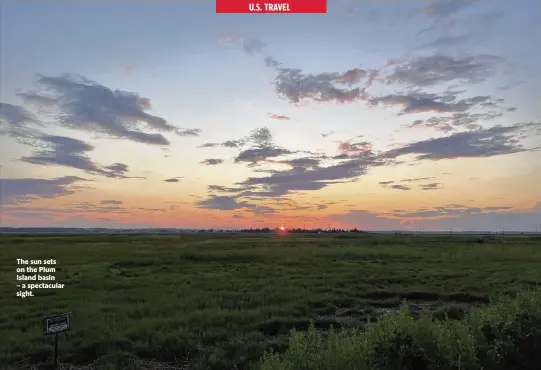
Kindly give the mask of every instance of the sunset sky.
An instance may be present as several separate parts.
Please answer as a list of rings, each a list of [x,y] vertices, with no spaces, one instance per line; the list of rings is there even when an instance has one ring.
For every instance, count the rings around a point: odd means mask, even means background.
[[[9,226],[236,228],[241,227],[341,227],[377,230],[541,230],[541,47],[541,0],[413,1],[329,1],[328,14],[215,14],[214,2],[78,1],[2,1],[0,71],[0,162],[1,192],[0,225]]]

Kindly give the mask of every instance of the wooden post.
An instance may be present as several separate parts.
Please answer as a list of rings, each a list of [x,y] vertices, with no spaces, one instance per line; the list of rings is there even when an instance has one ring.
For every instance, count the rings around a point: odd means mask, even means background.
[[[54,369],[58,369],[58,333],[55,333],[54,357]]]
[[[54,369],[58,369],[59,365],[58,356],[58,334],[64,332],[65,336],[71,328],[71,324],[70,313],[45,317],[43,321],[43,329],[44,335],[54,335],[54,357],[52,367]]]

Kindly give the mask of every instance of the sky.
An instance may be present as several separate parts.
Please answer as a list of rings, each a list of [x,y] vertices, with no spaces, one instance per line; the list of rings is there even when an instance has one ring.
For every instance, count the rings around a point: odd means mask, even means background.
[[[215,14],[215,2],[9,1],[1,1],[0,64],[0,225],[19,227],[99,227],[232,228],[259,227],[356,228],[366,230],[411,230],[534,231],[541,228],[541,48],[535,46],[541,33],[541,0],[329,1],[327,14]]]

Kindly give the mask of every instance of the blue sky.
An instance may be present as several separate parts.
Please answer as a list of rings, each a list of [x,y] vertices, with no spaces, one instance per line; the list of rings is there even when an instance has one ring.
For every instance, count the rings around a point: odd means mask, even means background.
[[[151,226],[183,227],[298,226],[301,219],[313,227],[329,225],[378,229],[541,229],[541,163],[540,158],[541,76],[538,71],[541,54],[535,34],[541,34],[541,3],[537,1],[445,1],[431,2],[332,1],[326,14],[215,14],[214,2],[2,2],[0,113],[2,225],[13,226]]]

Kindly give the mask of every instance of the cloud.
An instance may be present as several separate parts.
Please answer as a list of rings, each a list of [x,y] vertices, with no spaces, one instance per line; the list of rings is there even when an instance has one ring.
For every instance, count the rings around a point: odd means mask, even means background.
[[[223,163],[224,161],[223,159],[209,158],[210,159],[206,159],[199,163],[209,165],[218,165]]]
[[[232,198],[241,198],[260,199],[271,198],[275,200],[294,192],[318,190],[332,184],[356,181],[356,178],[364,174],[371,167],[379,166],[391,163],[393,159],[381,157],[372,152],[369,142],[348,142],[348,145],[342,145],[342,149],[349,153],[340,158],[346,160],[327,166],[321,166],[323,161],[329,159],[327,156],[315,153],[305,157],[286,159],[273,159],[280,156],[298,153],[274,146],[271,141],[272,136],[269,130],[255,130],[244,142],[258,142],[260,145],[241,151],[235,158],[235,162],[247,162],[251,167],[262,162],[289,166],[288,170],[280,170],[268,169],[254,171],[261,173],[267,173],[265,177],[250,177],[243,181],[236,183],[237,188],[227,188],[216,185],[208,189],[233,193]]]
[[[233,196],[224,196],[210,195],[209,199],[203,200],[197,203],[200,208],[220,210],[235,210],[247,207],[246,206],[247,202],[240,202]]]
[[[411,190],[411,187],[409,185],[397,184],[392,180],[387,181],[381,181],[377,183],[383,187],[389,187],[389,185],[394,184],[390,188],[397,190]],[[408,178],[400,180],[400,182],[404,182],[408,183],[429,180],[435,177],[420,177],[418,178]],[[424,190],[439,189],[439,183],[430,183],[432,184],[420,185],[420,187]]]
[[[74,176],[66,176],[53,179],[39,179],[29,178],[7,179],[0,179],[0,196],[2,200],[1,204],[20,203],[25,203],[38,198],[53,198],[73,194],[80,188],[76,184],[86,179]]]
[[[441,183],[431,183],[427,184],[422,184],[418,186],[423,190],[434,190],[441,189],[442,187]]]
[[[281,62],[280,62],[273,57],[269,56],[268,56],[264,58],[265,67],[274,68],[278,68],[281,64]]]
[[[250,38],[252,39],[243,40],[242,43],[242,48],[246,53],[251,55],[256,54],[262,52],[266,45],[261,41],[260,40],[255,38]]]
[[[435,207],[431,209],[424,209],[413,212],[403,212],[393,213],[391,216],[403,218],[431,218],[454,217],[462,215],[466,215],[486,213],[501,211],[507,211],[512,209],[512,207],[470,207],[463,205],[452,204],[442,207]]]
[[[358,68],[350,70],[349,70],[344,73],[336,78],[336,82],[340,84],[343,84],[352,85],[360,83],[360,81],[368,75],[368,71]]]
[[[196,203],[199,208],[217,210],[226,211],[233,210],[237,210],[244,209],[249,211],[255,215],[262,215],[273,214],[277,212],[273,207],[257,205],[246,201],[239,201],[237,197],[233,196],[223,196],[211,195],[208,199],[200,201]]]
[[[164,182],[173,183],[179,182],[182,177],[172,177],[174,178],[170,178],[163,180]]]
[[[245,162],[249,164],[249,166],[254,166],[271,158],[275,158],[284,155],[291,154],[292,152],[286,149],[275,147],[263,147],[261,148],[254,148],[245,150],[238,154],[234,159],[235,163]]]
[[[217,185],[209,185],[207,186],[209,191],[215,191],[232,193],[239,192],[243,189],[242,188],[238,188],[228,187]]]
[[[386,163],[384,159],[380,159],[374,154],[370,152],[362,152],[356,156],[340,163],[324,167],[318,166],[314,166],[309,169],[302,167],[295,167],[291,169],[282,171],[268,171],[271,175],[264,177],[250,177],[244,181],[236,184],[246,189],[241,195],[265,198],[268,197],[278,197],[286,195],[292,192],[318,190],[323,188],[331,184],[349,182],[366,173],[370,167],[382,165]]]
[[[226,141],[221,143],[207,143],[202,145],[203,148],[218,147],[216,146],[235,148],[244,147],[251,144],[251,147],[243,150],[236,156],[234,158],[234,163],[248,163],[249,166],[254,166],[258,164],[280,156],[294,153],[292,151],[275,146],[272,142],[273,138],[272,132],[267,127],[263,127],[252,130],[246,137],[239,139]]]
[[[267,146],[271,143],[273,138],[270,130],[266,127],[262,127],[251,131],[246,137],[240,139],[230,140],[225,141],[220,143],[206,143],[198,147],[201,148],[225,147],[230,148],[239,148],[249,144],[252,144],[258,146]]]
[[[460,216],[453,218],[445,218],[438,220],[428,220],[424,222],[425,227],[442,230],[461,230],[484,231],[492,231],[496,232],[504,230],[509,231],[533,231],[538,230],[541,219],[541,215],[530,212],[495,212],[493,213],[472,214]]]
[[[454,14],[460,11],[466,7],[479,0],[438,0],[429,5],[422,8],[421,10],[421,14],[427,17],[434,18],[444,18]]]
[[[438,231],[489,231],[498,232],[503,230],[510,231],[533,231],[539,228],[541,220],[541,211],[533,209],[526,211],[513,210],[513,207],[506,206],[496,207],[469,207],[462,205],[450,205],[445,207],[438,207],[428,210],[421,210],[414,212],[406,212],[402,210],[397,210],[392,214],[377,214],[364,210],[355,210],[342,214],[329,215],[329,220],[343,223],[349,226],[369,230],[394,230],[405,229],[416,230],[423,228]]]
[[[351,140],[343,142],[339,142],[338,150],[340,153],[348,155],[348,156],[361,153],[362,152],[368,151],[372,151],[372,147],[371,143],[364,141],[359,141],[355,142]]]
[[[162,212],[166,210],[162,208],[153,208],[139,207],[138,210],[150,212]]]
[[[471,39],[469,35],[453,36],[446,35],[442,35],[431,41],[424,44],[420,46],[420,49],[431,49],[448,48],[453,47]]]
[[[119,178],[129,178],[124,174],[129,171],[128,170],[128,165],[121,163],[114,163],[114,164],[107,166],[104,167],[105,172],[103,174],[108,177]]]
[[[266,57],[265,62],[266,66],[273,68],[277,74],[275,78],[275,90],[278,96],[287,100],[291,103],[298,103],[302,100],[312,100],[318,102],[330,102],[345,103],[352,102],[364,97],[364,89],[350,86],[362,77],[360,70],[351,70],[342,74],[335,73],[306,74],[300,69],[280,67],[281,63],[271,57]],[[341,87],[337,85],[347,84],[349,87]],[[368,75],[371,79],[375,78],[372,73]]]
[[[265,215],[272,214],[276,213],[276,211],[273,207],[267,206],[253,206],[251,205],[247,208],[249,208],[251,212],[255,215]]]
[[[222,33],[219,40],[222,44],[227,45],[239,47],[248,55],[253,55],[258,54],[262,52],[266,46],[262,41],[257,38],[244,38],[240,37],[234,29],[229,29]]]
[[[104,167],[92,161],[85,153],[94,150],[93,146],[81,140],[60,136],[41,136],[38,141],[46,147],[43,149],[38,149],[34,150],[33,155],[20,158],[23,162],[39,165],[56,165],[79,169],[84,171],[89,174],[100,175],[112,178],[126,178],[125,174],[128,170],[128,166],[121,163],[116,163],[112,165]]]
[[[196,128],[193,128],[189,129],[185,129],[179,130],[176,132],[178,136],[182,136],[184,137],[189,136],[196,137],[200,135],[201,130]]]
[[[332,215],[329,216],[329,221],[336,221],[348,225],[366,230],[390,230],[399,229],[401,226],[401,220],[389,218],[372,213],[366,210],[353,210],[344,214]]]
[[[219,147],[236,148],[240,147],[246,144],[244,143],[246,142],[239,140],[230,140],[220,143],[206,143],[198,147],[201,148],[208,148]]]
[[[58,100],[44,95],[39,94],[35,92],[28,92],[22,93],[17,94],[21,99],[24,103],[35,106],[40,107],[50,107],[54,106],[58,104]]]
[[[365,99],[367,96],[366,92],[365,94],[365,89],[373,85],[373,84],[379,76],[380,78],[380,72],[377,70],[369,70],[368,73],[368,77],[364,88],[362,89],[361,98]],[[388,60],[387,64],[389,62]]]
[[[64,75],[59,77],[40,77],[36,83],[48,93],[38,93],[42,96],[53,99],[57,102],[56,106],[55,123],[67,128],[84,131],[105,134],[115,138],[156,145],[168,145],[169,141],[160,133],[172,133],[181,136],[199,136],[200,129],[181,129],[169,123],[163,118],[145,112],[151,108],[151,100],[140,96],[136,93],[118,90],[113,90],[77,75]],[[148,129],[161,132],[157,133],[150,133],[140,130],[143,124]]]
[[[414,182],[423,181],[433,179],[436,177],[420,177],[418,178],[408,178],[400,180],[402,182]]]
[[[221,146],[229,148],[236,148],[241,146],[245,144],[244,143],[243,141],[235,140],[229,140],[222,143]]]
[[[259,128],[252,131],[246,140],[256,145],[263,146],[271,145],[270,144],[273,138],[271,131],[266,127],[262,127],[264,128]]]
[[[525,81],[515,81],[502,86],[498,88],[498,90],[503,91],[511,90],[512,89],[525,83]]]
[[[503,100],[495,100],[488,96],[478,96],[471,98],[457,100],[457,96],[453,94],[441,95],[415,92],[411,92],[407,94],[392,94],[380,97],[374,97],[369,100],[370,105],[375,106],[381,105],[392,106],[401,106],[403,109],[398,115],[435,112],[440,113],[460,113],[465,112],[476,106],[481,105],[485,107],[496,106]]]
[[[410,190],[412,189],[408,186],[406,185],[394,184],[396,185],[392,185],[391,188],[397,190]]]
[[[286,160],[279,160],[281,161],[273,160],[268,160],[268,162],[290,166],[292,168],[298,168],[311,169],[315,168],[319,166],[323,158],[311,157],[306,157],[302,158],[298,158]]]
[[[457,129],[477,130],[482,128],[481,122],[485,122],[502,116],[503,114],[500,112],[472,113],[466,112],[458,112],[453,114],[450,116],[437,116],[431,117],[425,120],[416,120],[411,124],[406,127],[411,128],[430,128],[447,133]]]
[[[35,118],[32,114],[22,107],[15,105],[0,102],[0,117],[3,124],[15,126],[20,126],[27,123],[35,123],[39,121]]]
[[[100,204],[108,205],[111,204],[115,205],[119,205],[123,204],[123,201],[115,200],[104,200],[100,201]]]
[[[269,117],[272,119],[279,120],[286,120],[288,121],[292,119],[289,117],[284,115],[280,115],[269,113]]]
[[[136,71],[139,69],[139,66],[135,65],[131,64],[133,65],[128,65],[124,67],[125,71],[131,72]]]
[[[41,122],[31,113],[23,107],[6,103],[0,102],[0,135],[4,136],[4,135],[14,139],[24,144],[31,143],[40,133],[35,126],[42,126]]]
[[[106,206],[98,205],[99,206],[86,202],[84,202],[58,208],[42,207],[34,207],[15,205],[10,205],[3,208],[2,212],[10,218],[35,218],[42,221],[45,218],[57,219],[69,217],[70,220],[75,217],[93,214],[103,214],[103,213],[119,215],[129,213],[129,210],[116,204],[111,205],[100,203]]]
[[[541,220],[541,213],[535,208],[526,211],[514,210],[510,206],[487,207],[469,207],[461,205],[450,205],[446,207],[436,207],[430,210],[421,211],[409,213],[403,213],[396,216],[407,218],[426,218],[417,222],[425,227],[433,229],[448,230],[497,231],[507,230],[508,231],[532,231],[537,229]]]
[[[401,63],[394,68],[393,72],[384,78],[385,83],[401,83],[413,86],[429,87],[455,81],[459,82],[476,83],[482,82],[494,73],[496,67],[500,65],[502,59],[496,56],[483,54],[456,58],[445,55],[436,55],[419,57],[408,62]]]
[[[261,177],[250,176],[246,180],[236,183],[234,187],[228,189],[230,199],[277,199],[293,193],[319,190],[333,184],[356,181],[359,177],[365,175],[370,168],[398,163],[397,158],[404,155],[417,154],[416,160],[435,160],[468,157],[487,157],[529,150],[521,145],[520,138],[529,130],[540,127],[535,122],[505,127],[497,126],[488,129],[457,133],[446,137],[430,139],[411,143],[399,148],[377,153],[372,150],[370,143],[349,141],[347,145],[341,145],[344,151],[357,148],[351,155],[343,154],[332,158],[337,162],[323,167],[321,161],[331,159],[323,155],[311,155],[303,158],[285,159],[274,159],[275,157],[294,153],[286,149],[278,148],[272,145],[270,130],[259,130],[256,135],[252,134],[242,140],[243,143],[258,142],[263,145],[241,151],[236,158],[236,162],[245,162],[252,166],[261,162],[288,165],[289,169],[285,170],[266,169],[254,171],[267,174]],[[400,190],[410,190],[408,185],[395,184],[390,188]],[[490,100],[482,97],[470,99],[471,104]],[[403,182],[426,181],[429,177],[420,177],[415,179],[407,179]],[[217,186],[211,190],[222,191],[226,188]],[[429,183],[426,188],[435,187]]]
[[[476,157],[480,158],[508,154],[523,152],[533,150],[528,148],[524,148],[520,143],[520,136],[526,132],[533,129],[539,129],[541,124],[540,123],[521,123],[510,126],[496,126],[487,129],[467,132],[456,133],[449,136],[438,138],[434,138],[422,141],[411,143],[401,148],[394,149],[382,154],[383,157],[390,158],[395,158],[403,155],[414,154],[418,154],[416,160],[435,160],[461,158]]]

